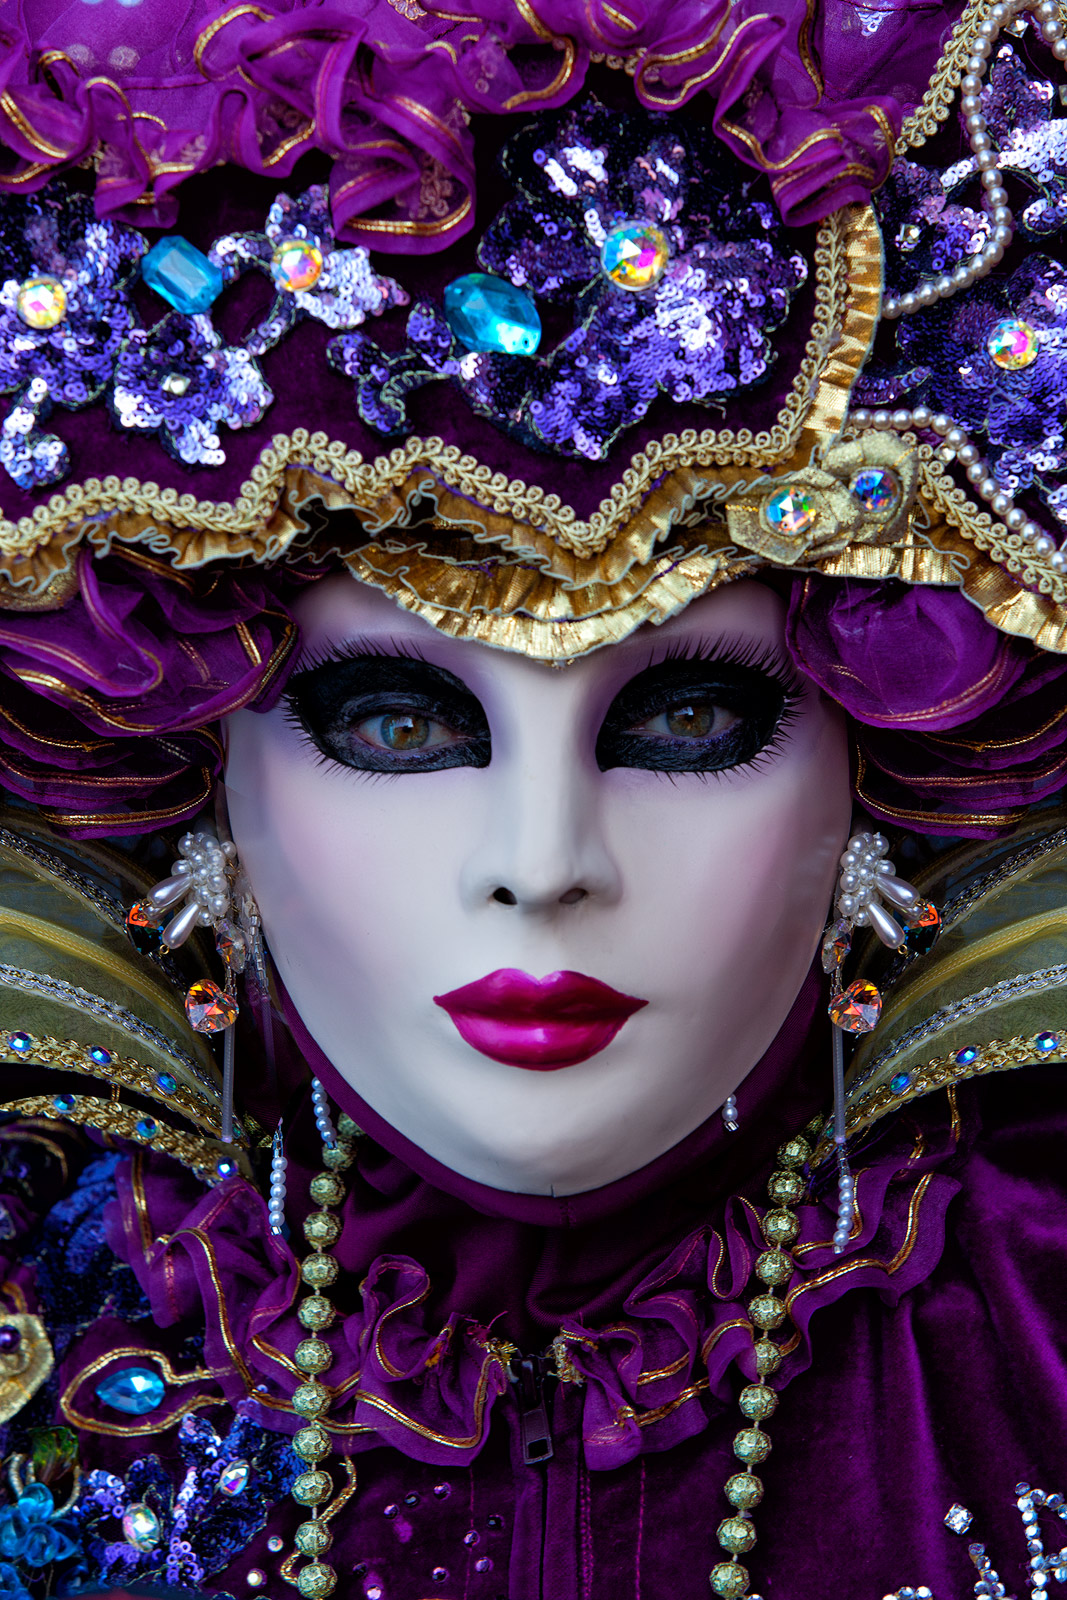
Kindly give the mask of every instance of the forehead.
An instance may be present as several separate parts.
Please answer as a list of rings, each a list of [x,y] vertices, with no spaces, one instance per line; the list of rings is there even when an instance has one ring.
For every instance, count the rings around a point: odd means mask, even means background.
[[[730,584],[694,601],[683,611],[660,626],[645,624],[620,643],[603,647],[557,671],[548,664],[478,642],[452,639],[403,609],[383,593],[343,573],[321,581],[301,596],[292,609],[301,629],[303,654],[313,657],[335,645],[364,641],[373,645],[417,654],[465,679],[533,674],[545,678],[603,678],[640,670],[653,658],[685,645],[711,649],[721,642],[748,644],[783,653],[785,606],[777,592],[749,578]]]

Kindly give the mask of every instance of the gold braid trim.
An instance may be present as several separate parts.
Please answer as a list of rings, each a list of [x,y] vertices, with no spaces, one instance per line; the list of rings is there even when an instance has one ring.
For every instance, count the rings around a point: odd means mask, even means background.
[[[912,114],[904,120],[897,145],[898,153],[903,154],[909,149],[917,149],[936,133],[949,114],[980,27],[992,10],[993,0],[969,0],[944,50],[920,104]]]
[[[224,1145],[155,1121],[155,1129],[150,1138],[138,1133],[137,1126],[147,1113],[124,1105],[116,1099],[106,1100],[94,1096],[77,1094],[72,1109],[59,1112],[53,1095],[38,1095],[3,1101],[3,1110],[22,1118],[43,1118],[56,1122],[67,1122],[149,1147],[175,1159],[205,1182],[217,1182],[216,1163],[222,1156],[232,1162],[243,1177],[251,1178],[247,1155],[236,1146]]]

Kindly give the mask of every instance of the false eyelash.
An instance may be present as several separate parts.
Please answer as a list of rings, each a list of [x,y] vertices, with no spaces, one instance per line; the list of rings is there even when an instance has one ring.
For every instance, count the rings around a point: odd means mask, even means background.
[[[368,657],[418,661],[423,664],[428,664],[422,650],[416,645],[405,645],[404,649],[390,648],[389,642],[378,638],[367,638],[355,636],[314,648],[299,656],[299,662],[289,679],[290,684],[306,672],[310,673],[326,665],[345,662]]]
[[[720,638],[713,640],[708,639],[671,641],[661,651],[653,647],[645,669],[672,661],[720,664],[734,666],[760,672],[774,682],[786,696],[798,698],[803,694],[802,680],[794,664],[773,645],[764,641],[731,641]]]

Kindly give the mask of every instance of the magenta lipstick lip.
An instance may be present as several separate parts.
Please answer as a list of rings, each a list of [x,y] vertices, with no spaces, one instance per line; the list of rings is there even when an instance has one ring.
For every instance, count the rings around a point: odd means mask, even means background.
[[[626,995],[595,979],[572,971],[556,971],[539,980],[517,969],[500,969],[476,981],[433,999],[448,1013],[463,1039],[479,1052],[498,1062],[532,1071],[553,1071],[584,1061],[606,1048],[633,1014],[647,1004],[645,1000]]]

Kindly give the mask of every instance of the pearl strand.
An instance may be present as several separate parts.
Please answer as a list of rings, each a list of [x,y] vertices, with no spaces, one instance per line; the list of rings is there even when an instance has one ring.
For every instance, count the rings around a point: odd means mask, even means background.
[[[272,1148],[270,1194],[268,1208],[269,1229],[273,1236],[282,1236],[285,1229],[285,1212],[287,1159],[284,1153],[280,1123],[273,1137]]]
[[[943,438],[942,456],[950,460],[954,458],[963,466],[974,491],[989,504],[991,511],[999,518],[1057,573],[1067,572],[1067,554],[1056,546],[1054,539],[1015,505],[1013,498],[999,487],[992,475],[991,469],[965,431],[959,427],[945,413],[932,413],[929,408],[921,406],[910,409],[884,410],[857,409],[849,414],[849,423],[857,432],[865,429],[905,431],[911,429],[934,432]]]
[[[331,1120],[326,1092],[318,1078],[312,1078],[312,1101],[317,1131],[326,1147],[331,1148],[336,1144],[337,1137]]]
[[[997,165],[998,153],[993,149],[981,103],[982,83],[994,45],[1003,27],[1021,13],[1030,10],[1039,25],[1042,38],[1051,45],[1054,56],[1061,61],[1067,60],[1067,39],[1055,0],[1006,0],[995,5],[980,27],[960,85],[961,105],[967,134],[985,193],[984,203],[993,230],[979,252],[950,272],[925,281],[918,288],[899,297],[885,296],[881,314],[887,321],[910,315],[967,288],[998,265],[1013,237],[1014,220]]]

